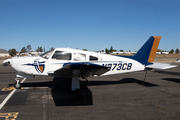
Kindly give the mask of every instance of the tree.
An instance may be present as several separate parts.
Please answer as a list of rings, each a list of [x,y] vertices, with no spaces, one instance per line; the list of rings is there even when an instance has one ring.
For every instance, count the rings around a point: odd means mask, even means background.
[[[113,48],[112,45],[109,51],[111,54],[113,52]]]
[[[174,52],[174,50],[172,48],[170,52],[169,50],[169,54],[173,54]]]
[[[122,50],[120,50],[120,52],[125,52]]]
[[[43,48],[41,46],[40,48],[40,52],[43,52]]]
[[[161,52],[161,49],[157,49],[157,52]]]
[[[28,44],[27,49],[27,50],[29,53],[31,49],[32,49],[30,44],[29,46]]]
[[[176,49],[175,53],[178,54],[179,54],[179,49]]]
[[[12,56],[12,57],[16,55],[17,52],[16,49],[12,48],[14,49],[9,49],[8,51],[10,56]]]
[[[21,50],[21,53],[23,53],[27,52],[26,46],[25,48],[24,46]]]
[[[52,50],[55,48],[51,47],[51,51]]]
[[[110,52],[106,47],[105,51],[108,55]]]
[[[43,52],[43,48],[38,46],[38,49],[36,49],[36,52]]]
[[[109,51],[110,53],[114,52],[117,52],[117,50],[113,49],[112,45]]]
[[[84,51],[89,51],[86,49],[81,49]]]

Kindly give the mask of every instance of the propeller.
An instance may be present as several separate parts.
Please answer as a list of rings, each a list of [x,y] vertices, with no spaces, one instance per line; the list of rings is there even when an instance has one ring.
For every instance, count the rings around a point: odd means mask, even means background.
[[[3,66],[5,67],[11,65],[11,59],[8,59],[3,61]]]

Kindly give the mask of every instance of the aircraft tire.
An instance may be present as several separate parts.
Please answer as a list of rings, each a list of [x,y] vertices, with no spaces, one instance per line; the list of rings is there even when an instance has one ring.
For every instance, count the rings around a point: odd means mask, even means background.
[[[21,83],[18,84],[16,83],[15,82],[14,87],[17,89],[21,89],[22,85]]]

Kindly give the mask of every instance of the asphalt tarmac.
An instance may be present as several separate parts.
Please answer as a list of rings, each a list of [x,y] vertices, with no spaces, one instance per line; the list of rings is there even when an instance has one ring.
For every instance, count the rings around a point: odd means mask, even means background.
[[[0,120],[69,120],[71,119],[76,120],[93,120],[91,119],[100,120],[133,120],[150,120],[154,119],[165,120],[176,120],[180,119],[180,76],[173,75],[167,74],[163,74],[152,72],[148,72],[144,83],[145,74],[145,71],[139,72],[94,78],[88,78],[89,82],[85,80],[81,80],[81,89],[74,93],[70,91],[70,84],[62,78],[47,77],[43,77],[39,76],[33,79],[26,79],[22,85],[24,89],[17,89],[0,111]],[[14,78],[16,74],[14,70],[11,69],[11,67],[4,67],[0,64],[0,103],[14,90],[13,85],[15,82]],[[176,68],[170,69],[168,71],[180,73],[180,65]]]

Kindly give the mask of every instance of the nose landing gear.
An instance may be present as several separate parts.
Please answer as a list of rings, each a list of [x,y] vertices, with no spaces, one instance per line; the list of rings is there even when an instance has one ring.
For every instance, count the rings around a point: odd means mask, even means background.
[[[22,85],[22,84],[26,79],[27,78],[33,78],[35,77],[31,75],[27,75],[17,74],[15,80],[16,80],[16,84],[15,82],[14,87],[17,89],[21,89]]]
[[[15,88],[17,89],[21,89],[22,85],[20,81],[22,79],[20,78],[15,78],[16,82],[14,85]]]

